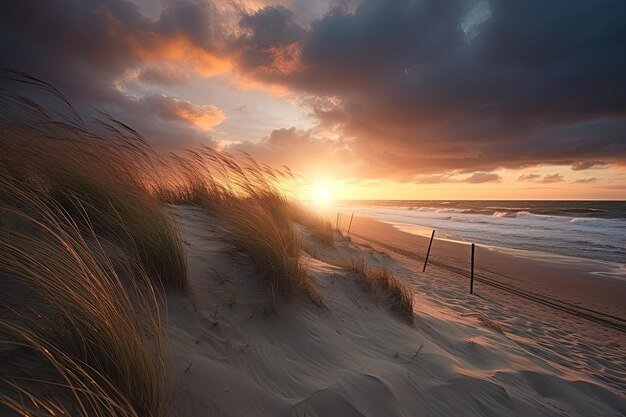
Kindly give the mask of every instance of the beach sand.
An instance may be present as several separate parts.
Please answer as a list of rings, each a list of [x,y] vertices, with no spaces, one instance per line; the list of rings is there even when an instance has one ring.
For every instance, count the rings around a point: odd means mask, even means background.
[[[326,247],[301,229],[308,254],[307,265],[324,299],[324,308],[298,298],[283,301],[273,310],[268,309],[267,299],[250,258],[219,239],[219,220],[193,207],[176,207],[171,210],[181,226],[187,246],[192,295],[168,295],[168,322],[174,389],[172,416],[305,416],[309,417],[454,416],[623,416],[626,412],[624,392],[624,336],[618,330],[538,304],[516,300],[509,294],[477,285],[474,297],[467,293],[467,280],[451,276],[451,271],[433,266],[422,273],[420,263],[368,242],[369,247],[339,237],[334,248]],[[334,265],[341,261],[362,257],[370,265],[381,265],[390,269],[414,290],[415,326],[409,326],[389,311],[389,307],[366,291],[358,274]],[[354,232],[379,230],[382,238],[393,231],[383,224],[354,224]],[[393,244],[421,246],[424,241],[400,232]],[[488,253],[479,252],[477,256],[485,266]],[[611,301],[606,311],[621,311]],[[532,283],[540,289],[540,280]]]
[[[594,262],[556,263],[553,258],[533,259],[507,254],[477,246],[475,257],[475,274],[502,284],[507,288],[521,290],[522,294],[539,295],[538,300],[521,297],[517,294],[475,281],[474,292],[477,297],[470,297],[469,305],[486,312],[507,328],[510,336],[530,351],[564,369],[578,372],[582,377],[605,383],[617,391],[626,392],[626,333],[623,326],[626,315],[626,281],[595,275],[598,266]],[[454,309],[461,298],[468,296],[470,281],[470,245],[434,239],[426,272],[421,273],[423,262],[400,255],[404,264],[409,266],[415,275],[423,277],[418,283],[418,291],[437,297],[443,306]],[[352,236],[356,242],[361,242],[380,250],[388,250],[392,247],[423,256],[427,252],[428,239],[398,230],[392,225],[359,217],[352,225]],[[465,305],[456,311],[466,314]]]
[[[626,280],[606,277],[595,273],[608,268],[599,261],[582,260],[560,256],[543,256],[539,253],[518,251],[519,255],[508,254],[488,247],[477,246],[475,256],[475,274],[500,282],[514,288],[530,292],[609,315],[626,319]],[[390,224],[362,217],[355,217],[351,229],[352,236],[357,236],[368,242],[377,242],[412,253],[419,259],[423,259],[427,251],[429,238],[402,231]],[[438,239],[435,235],[429,258],[431,265],[452,268],[454,273],[450,275],[451,279],[467,279],[469,284],[471,249],[469,243],[461,243]],[[347,230],[348,220],[344,217],[342,224],[343,230]],[[476,283],[475,289],[479,293],[481,285]],[[534,260],[528,256],[535,256]]]

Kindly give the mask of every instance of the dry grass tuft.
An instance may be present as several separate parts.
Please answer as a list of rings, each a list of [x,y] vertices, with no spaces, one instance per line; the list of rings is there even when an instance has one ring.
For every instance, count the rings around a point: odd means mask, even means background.
[[[161,334],[159,301],[148,277],[129,258],[119,257],[113,259],[94,233],[87,237],[65,209],[50,197],[28,189],[0,169],[0,187],[9,199],[0,201],[0,217],[10,220],[11,226],[5,227],[0,235],[0,267],[3,285],[11,289],[11,296],[0,298],[0,330],[4,344],[26,347],[39,354],[40,359],[57,372],[57,380],[41,381],[62,391],[60,397],[73,399],[72,404],[79,407],[79,415],[146,416],[166,416],[169,389],[164,363],[164,342]],[[29,392],[29,381],[5,379],[5,383],[17,397]],[[15,396],[4,393],[4,405],[14,409],[18,404],[9,400]],[[28,396],[36,409],[36,393]]]
[[[167,177],[177,179],[157,193],[172,202],[198,205],[215,213],[223,222],[220,229],[224,238],[249,254],[268,288],[272,308],[276,305],[279,296],[288,297],[299,294],[308,298],[316,304],[321,305],[322,299],[314,284],[313,278],[307,274],[301,257],[302,245],[290,219],[294,207],[287,196],[290,186],[298,180],[285,166],[280,171],[258,163],[247,154],[240,158],[204,146],[172,157],[171,172]]]
[[[484,314],[478,314],[478,318],[485,326],[502,334],[504,334],[504,330],[500,323],[499,322],[495,320],[490,318]]]
[[[332,225],[330,221],[306,208],[300,204],[293,203],[288,208],[288,215],[293,221],[305,227],[314,237],[318,238],[321,242],[330,247],[334,247],[334,233]]]
[[[110,136],[98,135],[87,128],[67,99],[50,85],[22,74],[12,73],[8,80],[36,89],[39,96],[46,95],[54,111],[49,112],[29,98],[13,94],[9,88],[0,88],[0,102],[3,106],[0,122],[0,340],[4,348],[30,352],[27,359],[37,361],[38,375],[16,368],[11,376],[1,375],[0,404],[23,415],[55,415],[104,416],[164,417],[167,413],[170,388],[165,367],[165,343],[161,330],[161,301],[157,293],[161,286],[181,290],[187,286],[185,256],[178,232],[151,192],[151,154],[140,136],[120,123],[106,117],[100,122]]]
[[[62,95],[51,86],[38,80],[21,76],[20,80],[50,95],[47,99],[60,101],[64,107],[49,112],[29,99],[4,92],[0,97],[7,110],[0,119],[0,164],[13,179],[20,180],[23,187],[31,188],[46,194],[65,209],[82,230],[93,228],[101,238],[114,242],[126,252],[137,258],[155,281],[170,289],[185,290],[188,285],[185,251],[178,230],[152,191],[158,181],[155,164],[158,159],[145,142],[136,132],[111,118],[105,117],[99,123],[103,131],[100,135],[88,130],[80,117]],[[57,114],[64,109],[66,114]]]
[[[276,304],[278,295],[290,297],[299,294],[304,295],[317,305],[322,305],[322,299],[314,284],[314,280],[308,273],[302,262],[301,255],[302,246],[290,222],[284,217],[278,215],[261,201],[253,198],[246,199],[236,199],[222,205],[220,209],[220,214],[225,220],[224,230],[226,239],[249,254],[259,271],[270,292],[272,306]]]
[[[406,322],[411,325],[414,323],[413,304],[413,294],[411,290],[403,281],[398,278],[387,268],[382,267],[372,268],[366,265],[365,261],[361,258],[344,263],[346,264],[342,265],[352,270],[360,275],[368,291],[376,296],[381,292],[386,295],[391,305],[391,310],[402,318]]]

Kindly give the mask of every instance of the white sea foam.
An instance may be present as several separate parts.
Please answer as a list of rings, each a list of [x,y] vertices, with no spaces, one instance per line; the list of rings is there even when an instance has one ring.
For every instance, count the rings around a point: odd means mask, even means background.
[[[497,218],[504,217],[509,217],[513,218],[517,217],[517,212],[513,211],[509,211],[499,212],[498,211],[493,214],[493,217],[499,217]]]

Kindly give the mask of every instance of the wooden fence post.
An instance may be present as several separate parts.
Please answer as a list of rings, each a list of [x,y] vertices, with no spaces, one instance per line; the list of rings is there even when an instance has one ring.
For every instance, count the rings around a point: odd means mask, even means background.
[[[337,213],[336,222],[336,230],[339,230],[339,226],[340,212]]]
[[[471,245],[471,267],[470,294],[473,294],[474,282],[474,261],[475,249],[475,245],[473,242]]]
[[[349,235],[354,216],[354,212],[353,210],[349,225],[347,232],[347,235]]]
[[[427,252],[424,263],[423,268],[423,272],[425,272],[426,267],[431,249],[435,232],[435,230],[433,230],[431,236]]]

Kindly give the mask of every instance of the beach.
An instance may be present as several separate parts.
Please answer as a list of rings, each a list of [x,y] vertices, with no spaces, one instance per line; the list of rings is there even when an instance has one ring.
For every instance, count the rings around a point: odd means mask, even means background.
[[[626,202],[620,201],[482,200],[445,200],[439,201],[425,200],[379,200],[375,201],[345,201],[335,203],[327,208],[344,214],[343,219],[353,211],[360,217],[368,217],[396,225],[399,229],[430,237],[431,230],[436,230],[437,238],[468,243],[472,242],[484,247],[491,247],[497,251],[518,250],[520,256],[525,252],[532,252],[531,257],[554,258],[557,263],[571,263],[573,258],[596,262],[599,274],[626,279],[626,235],[622,232],[626,227]]]
[[[169,335],[172,345],[176,385],[173,403],[175,410],[185,410],[188,415],[204,415],[209,411],[220,415],[351,416],[457,415],[506,416],[596,415],[619,416],[626,411],[624,392],[624,332],[476,284],[475,295],[468,294],[468,281],[432,264],[422,273],[422,263],[358,236],[367,233],[401,248],[424,249],[425,240],[396,230],[392,226],[363,218],[354,221],[350,239],[337,237],[334,247],[325,246],[303,228],[301,232],[307,253],[307,268],[315,278],[324,300],[323,309],[294,299],[267,314],[254,271],[245,255],[233,251],[219,239],[214,218],[190,206],[172,209],[187,241],[193,299],[178,296],[168,297]],[[369,265],[390,268],[414,293],[415,326],[407,326],[387,310],[386,301],[370,296],[355,273],[336,264],[351,258],[363,258]],[[442,249],[464,250],[446,242],[436,242],[431,257],[440,258]],[[490,259],[490,266],[510,260],[499,254]],[[460,268],[467,264],[450,255]],[[539,289],[541,280],[530,281]],[[620,311],[616,304],[609,308]]]
[[[532,252],[516,251],[503,252],[501,248],[496,249],[479,245],[476,249],[475,258],[475,275],[491,279],[510,287],[596,311],[603,314],[626,318],[626,281],[616,278],[611,278],[597,272],[607,272],[611,269],[601,262]],[[356,215],[351,227],[351,235],[369,242],[387,245],[413,256],[418,260],[423,260],[428,249],[429,238],[402,230],[406,225],[399,226]],[[452,268],[449,279],[464,281],[469,289],[471,246],[468,242],[455,242],[444,239],[438,239],[436,235],[429,256],[430,264]],[[341,223],[342,230],[346,231],[349,224],[349,213],[344,213]],[[480,284],[476,283],[476,291],[480,291]]]
[[[488,283],[474,282],[475,303],[492,312],[500,322],[505,323],[511,334],[519,334],[532,351],[557,360],[561,365],[572,368],[603,381],[609,380],[613,386],[621,390],[625,389],[626,362],[623,355],[626,338],[624,330],[626,308],[623,301],[626,297],[626,282],[596,274],[598,267],[595,262],[583,261],[558,264],[552,256],[545,259],[531,259],[526,256],[517,256],[485,248],[477,247],[475,257],[475,276],[487,279]],[[471,247],[467,244],[435,239],[432,246],[426,273],[420,273],[430,239],[402,231],[392,225],[367,218],[356,217],[351,225],[351,236],[354,241],[398,256],[422,278],[422,291],[436,292],[446,307],[464,293],[469,295]],[[574,349],[562,350],[565,343]],[[349,223],[345,219],[344,232]],[[597,360],[604,364],[599,367]]]
[[[350,0],[1,0],[0,9],[0,417],[626,417],[626,1]]]

